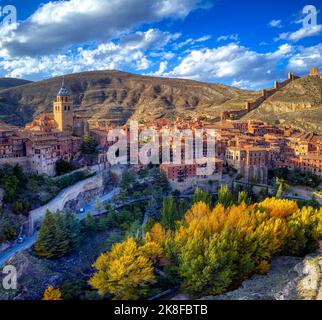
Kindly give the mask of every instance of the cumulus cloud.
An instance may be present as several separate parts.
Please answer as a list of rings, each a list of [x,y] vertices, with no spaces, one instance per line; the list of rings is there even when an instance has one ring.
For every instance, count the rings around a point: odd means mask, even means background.
[[[290,71],[300,75],[304,75],[308,73],[308,71],[311,67],[316,66],[322,69],[322,44],[318,44],[318,45],[306,48],[305,47],[301,47],[297,50],[299,51],[291,57],[287,66],[287,69]]]
[[[322,31],[322,25],[312,25],[314,26],[304,27],[292,33],[287,32],[281,33],[277,38],[276,36],[275,41],[283,40],[287,40],[296,42],[302,39],[319,35]]]
[[[60,1],[50,2],[43,5],[32,15],[25,21],[15,25],[9,30],[0,27],[0,32],[2,35],[0,43],[0,50],[2,53],[12,57],[17,56],[34,56],[47,55],[61,52],[62,48],[66,48],[72,45],[85,43],[89,41],[104,41],[115,38],[121,34],[129,31],[138,25],[145,23],[149,23],[169,18],[179,19],[184,18],[193,10],[201,6],[203,1],[201,0],[158,0],[154,1],[148,0],[71,0],[69,1]]]
[[[152,65],[149,57],[152,53],[169,58],[174,57],[169,52],[163,52],[164,47],[176,39],[179,35],[161,31],[157,29],[150,29],[145,32],[140,31],[132,34],[128,34],[120,38],[118,44],[112,41],[101,44],[93,48],[87,48],[79,47],[76,53],[69,53],[56,55],[54,54],[41,57],[10,58],[0,61],[0,72],[6,74],[6,76],[15,77],[41,78],[90,70],[121,69],[131,68],[137,71],[143,71],[148,69]]]
[[[250,87],[257,87],[264,83],[280,78],[282,76],[278,70],[277,65],[283,60],[288,58],[293,51],[293,47],[289,44],[285,44],[279,47],[276,51],[264,54],[253,51],[236,43],[232,43],[214,49],[208,48],[200,50],[195,50],[183,59],[181,63],[172,70],[164,75],[173,77],[186,78],[197,80],[212,82],[234,79],[234,84],[245,84],[247,79]]]
[[[140,31],[123,36],[120,41],[120,45],[126,48],[140,50],[149,50],[153,49],[154,50],[162,48],[170,42],[178,39],[181,35],[180,33],[176,33],[172,34],[168,32],[163,32],[158,29],[151,29],[146,32],[142,32]]]
[[[158,71],[152,74],[152,75],[157,76],[162,76],[167,69],[168,65],[168,62],[166,61],[162,61],[160,64],[159,69]]]

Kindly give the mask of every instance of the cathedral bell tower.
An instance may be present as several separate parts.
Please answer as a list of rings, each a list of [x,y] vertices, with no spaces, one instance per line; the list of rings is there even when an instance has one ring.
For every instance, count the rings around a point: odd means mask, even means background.
[[[64,78],[62,84],[61,88],[58,93],[53,106],[54,119],[56,123],[56,127],[59,131],[72,133],[73,131],[74,114],[73,109],[73,104],[71,100],[69,91],[65,88],[64,82]]]

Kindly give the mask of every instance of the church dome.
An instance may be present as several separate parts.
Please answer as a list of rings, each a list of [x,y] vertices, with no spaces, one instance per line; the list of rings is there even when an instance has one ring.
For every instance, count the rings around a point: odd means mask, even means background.
[[[57,95],[57,96],[64,97],[69,97],[70,95],[70,94],[68,90],[64,85],[64,79],[63,77],[62,85]]]
[[[70,95],[69,91],[64,87],[61,87],[61,88],[58,93],[58,96],[65,97],[69,97]]]

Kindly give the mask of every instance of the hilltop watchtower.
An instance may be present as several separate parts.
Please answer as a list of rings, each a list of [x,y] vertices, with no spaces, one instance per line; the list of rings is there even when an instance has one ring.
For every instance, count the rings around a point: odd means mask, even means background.
[[[310,71],[310,76],[319,76],[320,75],[319,71],[317,67],[312,67]]]
[[[64,81],[63,79],[62,85],[60,89],[54,102],[53,109],[54,117],[55,123],[56,121],[57,129],[60,131],[64,131],[72,132],[73,130],[74,113],[73,108],[73,104],[71,100],[69,91],[65,88]]]

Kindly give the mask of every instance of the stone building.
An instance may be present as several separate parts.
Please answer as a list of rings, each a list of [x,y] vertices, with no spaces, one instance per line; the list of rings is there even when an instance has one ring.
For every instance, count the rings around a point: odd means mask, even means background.
[[[44,113],[38,116],[22,130],[4,125],[0,126],[0,165],[8,163],[13,165],[18,163],[23,167],[25,171],[52,176],[56,175],[56,162],[59,160],[71,161],[76,153],[79,152],[82,141],[81,136],[87,131],[86,120],[84,117],[76,116],[73,109],[73,104],[71,100],[69,91],[66,89],[63,83],[53,104],[53,113]],[[76,130],[79,136],[74,135]]]
[[[309,155],[305,155],[298,157],[291,158],[288,163],[288,166],[290,169],[299,168],[304,171],[308,171],[322,178],[322,157],[321,155],[313,154],[307,154]]]
[[[226,154],[226,160],[228,164],[237,170],[239,174],[241,174],[246,182],[250,182],[254,180],[258,182],[265,183],[267,182],[268,172],[270,165],[270,157],[269,150],[265,148],[254,146],[245,146],[241,147],[228,147]]]
[[[208,171],[206,168],[206,164],[199,164],[195,161],[191,164],[160,164],[160,170],[165,173],[171,185],[174,190],[185,191],[189,190],[191,188],[200,187],[203,189],[209,189],[212,185],[214,191],[222,180],[223,170],[223,162],[221,159],[213,158],[208,160]],[[211,180],[211,184],[209,183]]]

